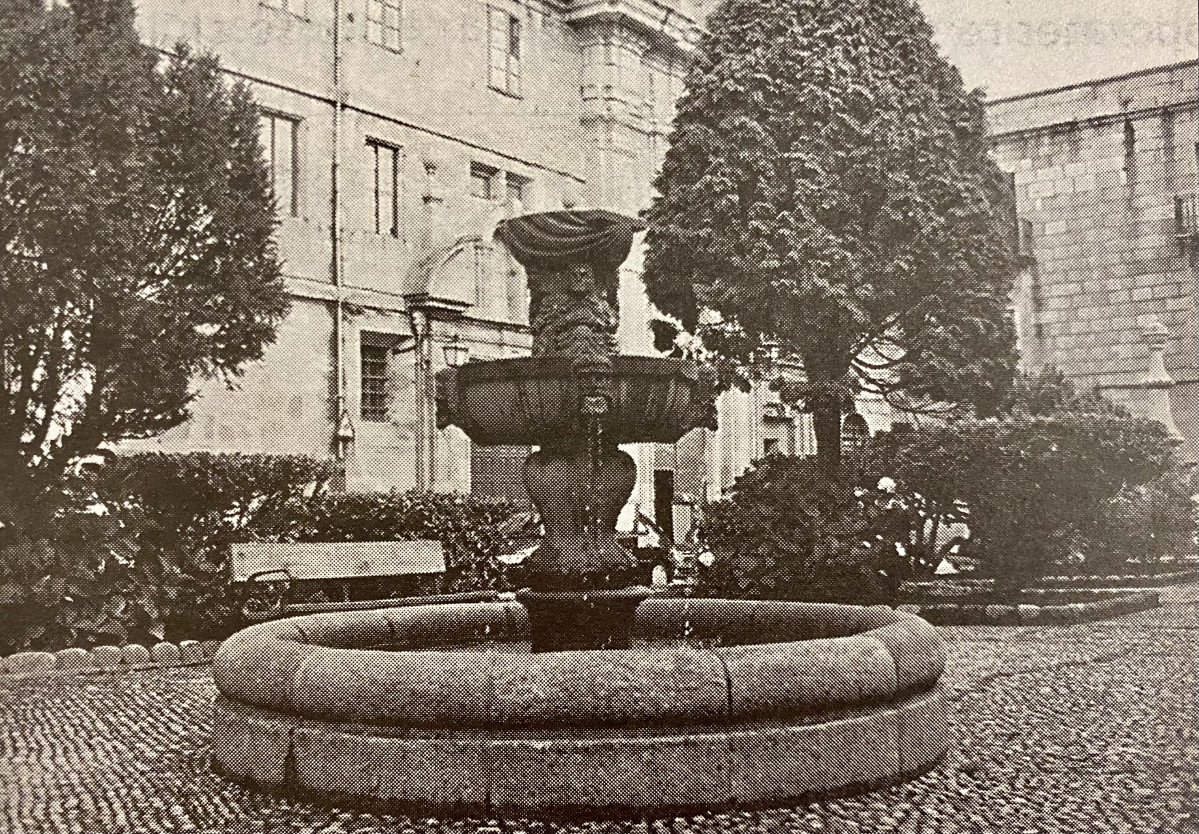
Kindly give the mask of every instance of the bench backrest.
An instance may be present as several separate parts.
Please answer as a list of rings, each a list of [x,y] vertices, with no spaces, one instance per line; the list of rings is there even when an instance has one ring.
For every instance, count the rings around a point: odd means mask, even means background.
[[[339,579],[444,573],[446,569],[443,544],[435,540],[412,540],[408,541],[316,543],[275,543],[263,542],[233,544],[232,572],[234,581],[243,581],[261,574],[285,571],[292,579],[301,580]]]

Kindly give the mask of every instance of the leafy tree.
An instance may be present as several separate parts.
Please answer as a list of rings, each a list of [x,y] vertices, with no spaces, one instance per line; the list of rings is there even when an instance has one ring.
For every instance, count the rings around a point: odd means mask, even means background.
[[[5,538],[36,537],[52,520],[62,473],[70,461],[95,450],[103,442],[155,434],[186,420],[197,377],[236,377],[244,363],[260,358],[288,307],[273,239],[275,221],[268,173],[258,141],[257,112],[245,85],[225,86],[216,58],[191,54],[183,45],[169,61],[137,40],[131,0],[73,0],[66,9],[30,1],[5,3],[0,13],[0,520]]]
[[[754,377],[755,359],[767,343],[802,363],[806,381],[781,385],[782,395],[813,412],[821,467],[828,472],[840,463],[840,416],[860,390],[877,392],[902,410],[937,412],[998,403],[1014,369],[1014,340],[1006,309],[1015,263],[1004,218],[1009,194],[1006,177],[990,159],[981,92],[966,92],[958,71],[938,55],[929,25],[914,0],[726,0],[713,12],[680,101],[663,168],[655,183],[660,195],[649,210],[645,279],[651,302],[701,339],[732,378]]]

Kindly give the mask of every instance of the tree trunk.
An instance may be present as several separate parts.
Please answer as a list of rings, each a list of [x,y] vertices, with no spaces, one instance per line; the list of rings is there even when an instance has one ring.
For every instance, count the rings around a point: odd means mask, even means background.
[[[836,473],[841,463],[841,415],[839,407],[834,406],[820,406],[813,411],[814,428],[817,446],[817,464],[821,471],[829,475]]]

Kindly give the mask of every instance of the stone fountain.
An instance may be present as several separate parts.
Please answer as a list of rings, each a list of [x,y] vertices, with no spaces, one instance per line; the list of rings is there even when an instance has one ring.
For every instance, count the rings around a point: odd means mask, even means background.
[[[619,443],[675,441],[691,428],[713,424],[714,386],[691,361],[616,353],[618,275],[639,225],[635,219],[594,209],[527,215],[503,223],[495,235],[527,269],[531,293],[532,357],[471,363],[438,374],[439,422],[459,426],[475,443],[539,445],[523,466],[525,483],[542,516],[546,537],[527,559],[518,601],[391,608],[296,617],[252,626],[227,639],[212,662],[218,695],[214,715],[213,767],[224,776],[254,785],[341,802],[443,813],[633,815],[785,802],[887,784],[933,767],[949,747],[943,649],[936,630],[918,617],[882,607],[710,599],[652,598],[631,555],[615,540],[614,524],[635,483],[635,465]]]
[[[616,540],[615,524],[635,485],[635,462],[617,444],[654,441],[672,443],[697,426],[715,427],[714,392],[710,377],[689,360],[617,355],[619,267],[629,252],[639,221],[604,210],[535,213],[501,222],[495,235],[526,269],[530,293],[531,357],[475,363],[438,374],[438,427],[456,424],[476,443],[539,445],[524,463],[524,483],[541,516],[545,532],[543,543],[522,565],[526,589],[517,598],[529,611],[533,651],[628,648],[635,607],[652,593],[638,581],[635,557]]]

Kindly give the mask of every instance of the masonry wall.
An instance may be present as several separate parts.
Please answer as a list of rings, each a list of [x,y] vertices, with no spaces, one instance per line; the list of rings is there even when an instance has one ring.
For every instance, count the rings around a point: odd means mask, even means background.
[[[595,205],[635,214],[649,204],[700,15],[711,3],[571,0],[403,0],[400,43],[388,48],[367,38],[368,0],[144,0],[138,7],[142,37],[167,52],[180,40],[218,55],[231,78],[247,83],[263,110],[299,120],[298,211],[281,213],[278,240],[294,310],[264,360],[247,369],[236,390],[212,382],[202,385],[191,422],[159,438],[133,445],[165,450],[282,451],[332,454],[343,409],[354,439],[345,446],[349,489],[409,489],[417,485],[417,381],[411,298],[430,295],[466,306],[463,318],[433,322],[433,372],[444,362],[439,346],[455,336],[465,341],[474,359],[528,352],[527,291],[522,271],[490,236],[503,217],[572,205]],[[654,469],[676,468],[678,492],[715,498],[765,450],[762,416],[768,391],[747,397],[734,392],[723,397],[721,429],[686,441],[701,452],[680,456],[672,447],[635,446],[639,477],[633,501],[646,508],[654,506]],[[652,314],[640,278],[644,253],[637,245],[621,271],[619,342],[624,353],[654,353],[648,324]],[[519,96],[491,88],[488,70],[488,9],[513,15],[520,22],[521,70]],[[433,489],[471,489],[471,444],[452,427],[435,433],[428,483]],[[398,150],[398,227],[396,236],[375,230],[375,142]],[[366,419],[362,409],[360,359],[363,344],[387,345],[387,414]],[[811,452],[810,429],[798,415],[790,429],[771,423],[796,453]],[[490,199],[473,195],[472,164],[494,171],[495,194]],[[335,29],[340,43],[336,85],[333,64]],[[509,198],[509,181],[522,183],[520,199]],[[334,273],[334,226],[341,258]],[[341,190],[333,195],[335,159]],[[338,98],[344,104],[335,129]]]
[[[1172,395],[1173,414],[1187,440],[1184,452],[1193,460],[1199,445],[1199,316],[1196,312],[1197,273],[1194,247],[1175,236],[1175,198],[1199,192],[1199,63],[1193,62],[988,103],[997,162],[1014,175],[1018,214],[1024,223],[1025,245],[1036,261],[1018,286],[1017,301],[1022,357],[1026,367],[1057,366],[1084,388],[1096,387],[1118,400],[1127,400],[1127,387],[1144,376],[1148,354],[1141,329],[1156,317],[1171,334],[1166,354],[1167,367],[1178,384]]]

